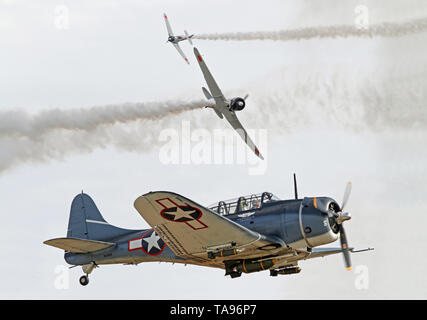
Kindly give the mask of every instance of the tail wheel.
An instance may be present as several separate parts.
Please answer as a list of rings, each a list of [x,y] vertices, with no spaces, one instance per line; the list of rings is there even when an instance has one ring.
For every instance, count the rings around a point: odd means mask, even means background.
[[[87,275],[84,275],[80,277],[79,281],[82,286],[86,286],[89,282],[89,279]]]

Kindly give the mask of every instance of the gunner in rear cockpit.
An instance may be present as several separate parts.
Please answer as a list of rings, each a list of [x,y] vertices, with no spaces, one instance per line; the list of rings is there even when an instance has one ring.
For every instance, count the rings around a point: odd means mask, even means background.
[[[239,200],[239,211],[244,211],[248,209],[248,205],[246,199],[244,197],[240,197]]]

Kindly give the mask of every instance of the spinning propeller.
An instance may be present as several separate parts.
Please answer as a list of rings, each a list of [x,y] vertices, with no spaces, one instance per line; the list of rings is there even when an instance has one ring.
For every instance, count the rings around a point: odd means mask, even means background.
[[[349,212],[345,212],[344,210],[349,199],[351,193],[352,185],[349,181],[345,189],[341,206],[339,209],[337,204],[329,208],[328,212],[328,216],[330,220],[331,227],[335,233],[339,232],[341,248],[343,253],[344,257],[345,266],[347,270],[351,270],[351,266],[350,251],[348,245],[348,243],[343,224],[345,220],[346,221],[351,219],[351,215]],[[294,187],[295,199],[298,200],[297,182],[295,172],[294,174]],[[370,250],[374,250],[370,248],[362,251]],[[362,252],[360,250],[356,252]]]
[[[347,239],[345,232],[344,225],[343,227],[343,222],[351,219],[351,214],[343,211],[348,201],[351,191],[352,183],[348,182],[347,186],[346,186],[341,207],[341,211],[335,212],[334,213],[335,220],[339,227],[340,239],[341,248],[343,252],[344,258],[345,266],[347,270],[351,270],[351,261],[350,256]]]

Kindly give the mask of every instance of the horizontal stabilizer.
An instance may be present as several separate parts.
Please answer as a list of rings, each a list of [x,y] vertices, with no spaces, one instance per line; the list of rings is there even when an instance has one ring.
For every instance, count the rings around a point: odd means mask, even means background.
[[[51,239],[43,242],[44,244],[52,246],[69,252],[76,253],[88,253],[97,251],[115,246],[115,243],[92,240],[73,238],[54,238],[56,239]]]
[[[185,29],[184,31],[185,35],[190,44],[193,46],[193,44],[191,40],[191,39],[194,35],[195,34],[189,35],[188,33]]]
[[[213,99],[213,98],[209,91],[204,87],[202,87],[202,90],[206,98],[206,99],[211,100],[209,99]]]

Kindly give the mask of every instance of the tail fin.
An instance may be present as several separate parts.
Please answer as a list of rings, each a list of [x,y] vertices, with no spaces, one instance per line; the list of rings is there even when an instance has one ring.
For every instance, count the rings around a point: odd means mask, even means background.
[[[185,35],[190,44],[193,46],[193,44],[191,40],[191,37],[195,36],[194,35],[194,34],[190,36],[189,35],[187,31],[185,29],[184,31]]]
[[[104,241],[132,232],[132,230],[123,229],[111,225],[107,223],[96,206],[94,202],[89,195],[82,193],[77,195],[72,202],[67,233],[67,238],[74,238],[92,240]]]

